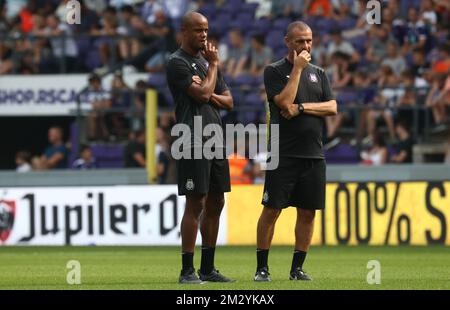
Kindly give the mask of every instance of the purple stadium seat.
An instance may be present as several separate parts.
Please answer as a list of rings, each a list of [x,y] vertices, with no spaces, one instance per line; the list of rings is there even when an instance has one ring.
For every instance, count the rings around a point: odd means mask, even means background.
[[[85,66],[90,70],[88,71],[93,71],[93,70],[102,66],[102,61],[101,63],[100,55],[98,49],[92,49],[87,55],[85,59]]]
[[[254,106],[258,108],[264,108],[264,103],[259,93],[250,92],[252,93],[247,94],[244,99],[246,104]]]
[[[282,47],[278,47],[275,51],[274,56],[275,56],[275,60],[278,60],[286,56],[288,52],[288,50],[286,46]]]
[[[226,12],[232,15],[235,15],[241,12],[241,7],[243,3],[243,0],[227,0],[224,5],[220,7],[219,11],[224,12]]]
[[[99,168],[120,168],[124,166],[124,146],[120,145],[93,145],[91,146],[93,154],[97,161]]]
[[[159,90],[162,89],[164,89],[167,85],[166,75],[163,73],[153,73],[151,74],[150,74],[147,82],[149,86],[154,87]]]
[[[266,34],[271,29],[272,23],[269,19],[258,19],[254,21],[252,26],[251,27],[251,31],[263,34]]]
[[[267,35],[265,40],[266,44],[272,48],[274,50],[279,49],[277,48],[283,47],[285,46],[283,38],[284,38],[284,31],[278,30],[271,30]]]
[[[246,12],[251,13],[254,17],[255,15],[255,13],[259,5],[259,4],[254,2],[252,3],[245,3],[241,5],[240,11],[242,12]]]
[[[357,92],[343,89],[337,92],[336,100],[340,103],[338,104],[352,104],[357,103],[360,99]]]
[[[175,105],[175,101],[174,103],[173,97],[171,93],[169,88],[167,87],[166,86],[162,92],[162,94],[166,103],[169,107],[174,107]]]
[[[251,75],[243,74],[236,77],[233,84],[234,85],[238,87],[244,87],[246,86],[251,87],[257,85],[259,85],[259,81],[252,76]]]
[[[340,144],[335,147],[325,151],[325,155],[327,162],[327,163],[336,164],[354,164],[359,162],[359,156],[357,148],[347,144]]]
[[[340,29],[345,30],[347,30],[355,28],[357,20],[355,18],[349,17],[347,17],[345,18],[339,22],[339,25]]]
[[[214,3],[208,3],[199,8],[198,12],[202,14],[208,18],[208,20],[210,20],[214,19],[217,11],[217,9]]]
[[[367,37],[365,36],[358,36],[345,40],[352,44],[353,47],[361,54],[365,54],[366,47],[365,47],[367,39]]]
[[[292,21],[291,19],[287,18],[280,18],[275,20],[274,21],[272,27],[273,30],[279,30],[283,32],[285,32],[288,26]]]
[[[335,20],[331,18],[323,18],[319,20],[316,25],[318,31],[322,34],[327,34],[331,32],[333,30],[339,27],[338,22]]]

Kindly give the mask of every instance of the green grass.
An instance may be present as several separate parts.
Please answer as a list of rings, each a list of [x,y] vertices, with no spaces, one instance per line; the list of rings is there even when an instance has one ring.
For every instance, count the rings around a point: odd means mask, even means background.
[[[312,247],[308,255],[305,270],[315,279],[310,282],[288,281],[288,275],[292,254],[291,247],[273,247],[270,252],[269,261],[272,283],[253,283],[253,276],[255,269],[255,247],[235,247],[229,246],[218,248],[216,255],[216,265],[221,272],[230,277],[237,279],[237,283],[227,284],[206,283],[200,286],[179,285],[177,281],[180,269],[180,249],[176,247],[0,247],[0,289],[170,289],[174,290],[199,289],[278,289],[283,290],[304,289],[450,289],[450,249],[445,247]],[[66,284],[67,262],[73,259],[81,263],[81,285],[70,285]],[[381,265],[381,285],[369,285],[366,281],[368,260],[378,260]],[[195,266],[199,267],[199,248],[195,260]]]

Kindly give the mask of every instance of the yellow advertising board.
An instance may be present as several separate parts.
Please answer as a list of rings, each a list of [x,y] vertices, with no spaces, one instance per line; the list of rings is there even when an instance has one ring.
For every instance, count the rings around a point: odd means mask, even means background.
[[[372,182],[350,183],[328,183],[326,190],[326,210],[316,212],[315,228],[312,245],[419,245],[441,244],[450,245],[450,182]],[[231,192],[227,196],[227,244],[234,245],[251,245],[256,244],[256,226],[262,207],[261,203],[263,189],[263,185],[241,185],[233,187]],[[274,235],[273,244],[280,244],[293,245],[296,216],[296,208],[287,208],[282,213],[277,222]]]

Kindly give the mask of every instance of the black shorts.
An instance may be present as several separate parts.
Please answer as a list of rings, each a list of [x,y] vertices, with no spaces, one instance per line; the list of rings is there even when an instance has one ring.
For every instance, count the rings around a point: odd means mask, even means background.
[[[263,195],[262,204],[266,207],[281,209],[291,206],[305,209],[316,210],[325,209],[326,165],[325,159],[294,158],[289,157],[280,157],[278,169],[266,171],[265,183]]]
[[[214,159],[210,160],[204,159],[181,159],[177,161],[178,193],[180,195],[184,195],[192,193],[205,194],[211,192],[222,193],[231,191],[230,182],[229,165],[227,159]]]

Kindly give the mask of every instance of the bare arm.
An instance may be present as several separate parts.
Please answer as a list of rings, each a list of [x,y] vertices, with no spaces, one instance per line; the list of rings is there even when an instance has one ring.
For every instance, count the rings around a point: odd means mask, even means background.
[[[141,153],[137,152],[133,154],[133,158],[140,166],[144,167],[146,166],[146,162],[144,157]]]
[[[58,152],[54,154],[49,158],[43,156],[43,163],[45,168],[47,169],[51,169],[57,166],[60,161],[64,159],[64,154],[62,153]]]
[[[221,109],[230,110],[232,110],[234,105],[232,96],[230,91],[228,90],[227,90],[221,94],[217,94],[213,93],[211,97],[211,102],[217,107]]]
[[[304,69],[311,59],[311,57],[307,51],[302,51],[299,55],[294,51],[294,65],[290,75],[289,80],[287,84],[280,94],[276,95],[273,99],[276,105],[283,110],[286,110],[294,101],[298,90],[300,78],[303,69]]]
[[[192,83],[187,90],[188,95],[202,103],[208,103],[214,91],[217,79],[218,63],[219,62],[218,55],[218,51],[211,43],[207,43],[205,48],[204,55],[205,59],[209,62],[208,72],[206,77],[200,84]]]
[[[314,103],[303,103],[304,111],[302,113],[320,117],[332,116],[337,114],[337,104],[336,100],[329,100],[329,101]],[[290,119],[300,114],[297,104],[291,103],[286,109],[281,111],[280,113],[285,119]]]
[[[304,109],[303,113],[316,116],[322,117],[336,115],[337,113],[337,104],[336,100],[329,100],[329,101],[317,103],[304,103],[303,105]]]
[[[403,149],[400,153],[392,156],[391,161],[397,163],[402,163],[407,157],[407,152],[404,150]]]

